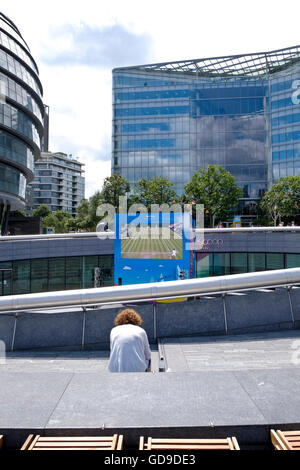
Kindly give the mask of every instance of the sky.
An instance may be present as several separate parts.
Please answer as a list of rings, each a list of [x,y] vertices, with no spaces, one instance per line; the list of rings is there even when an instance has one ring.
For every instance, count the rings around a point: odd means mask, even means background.
[[[300,0],[271,1],[263,0],[242,1],[238,0],[187,0],[183,1],[173,0],[79,0],[53,0],[46,2],[35,0],[10,0],[1,4],[0,10],[16,24],[28,44],[39,69],[44,92],[44,103],[50,107],[50,151],[71,154],[85,164],[86,194],[87,199],[101,189],[104,178],[111,175],[112,84],[112,69],[116,67],[238,54],[275,50],[300,44],[299,25]]]

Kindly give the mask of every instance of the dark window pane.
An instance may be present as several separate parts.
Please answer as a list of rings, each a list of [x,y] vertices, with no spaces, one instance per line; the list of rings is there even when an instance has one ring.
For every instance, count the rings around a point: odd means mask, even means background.
[[[28,260],[24,261],[15,261],[13,264],[13,293],[16,294],[22,294],[29,293],[30,291],[30,262],[31,261]]]
[[[64,290],[65,288],[65,258],[56,258],[52,259],[49,259],[49,291]]]
[[[94,268],[98,267],[98,256],[85,256],[83,257],[82,278],[82,287],[85,288],[93,288],[94,286]]]
[[[286,254],[286,268],[289,268],[300,267],[300,254]]]
[[[198,253],[197,255],[196,270],[196,274],[197,278],[206,277],[212,275],[213,269],[213,255],[212,253],[206,254],[208,253]]]
[[[82,258],[80,257],[69,257],[71,258],[66,258],[66,289],[80,289],[81,287],[81,280],[82,262]]]
[[[31,292],[44,292],[48,290],[48,259],[39,259],[37,260],[32,260],[31,265]]]
[[[284,255],[280,253],[267,253],[266,256],[266,268],[267,270],[284,269]]]
[[[231,253],[231,274],[238,274],[247,272],[247,253]]]
[[[248,272],[264,271],[265,269],[265,253],[248,253]]]
[[[222,275],[226,275],[230,274],[230,254],[228,253],[215,253],[214,256],[214,275],[217,276]]]
[[[100,255],[99,258],[99,268],[100,266],[102,272],[102,276],[103,286],[110,286],[114,284],[114,257],[110,255]]]

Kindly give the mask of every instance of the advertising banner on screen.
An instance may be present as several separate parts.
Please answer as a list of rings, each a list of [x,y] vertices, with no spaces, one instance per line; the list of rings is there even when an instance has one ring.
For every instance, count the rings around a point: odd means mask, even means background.
[[[115,225],[116,229],[115,248],[115,285],[169,281],[173,280],[190,278],[191,270],[191,254],[189,242],[191,221],[189,213],[157,212],[158,213],[116,214]]]

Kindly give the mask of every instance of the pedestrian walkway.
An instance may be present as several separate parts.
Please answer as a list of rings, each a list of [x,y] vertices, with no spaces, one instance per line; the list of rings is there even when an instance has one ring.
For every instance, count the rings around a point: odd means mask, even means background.
[[[286,368],[294,369],[300,361],[300,330],[292,330],[278,332],[236,335],[229,336],[199,337],[167,338],[160,341],[162,349],[164,353],[166,371],[170,372],[189,371],[217,371],[256,370],[266,370]]]

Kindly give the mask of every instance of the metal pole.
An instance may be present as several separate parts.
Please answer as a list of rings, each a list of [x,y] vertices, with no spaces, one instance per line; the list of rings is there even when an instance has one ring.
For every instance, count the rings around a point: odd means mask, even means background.
[[[225,298],[226,294],[222,294],[223,310],[224,314],[224,318],[225,332],[227,336],[228,333],[227,316],[226,305],[226,303]]]
[[[14,350],[14,347],[16,331],[17,321],[18,317],[18,313],[15,313],[15,317],[13,333],[11,347],[11,352],[15,351]]]
[[[291,315],[293,326],[295,326],[295,320],[293,308],[291,296],[290,290],[291,292],[291,286],[287,286],[287,290],[289,301],[291,313]]]
[[[85,333],[86,317],[86,308],[84,307],[82,307],[83,313],[83,318],[82,331],[82,335],[81,350],[84,350],[85,342]]]

